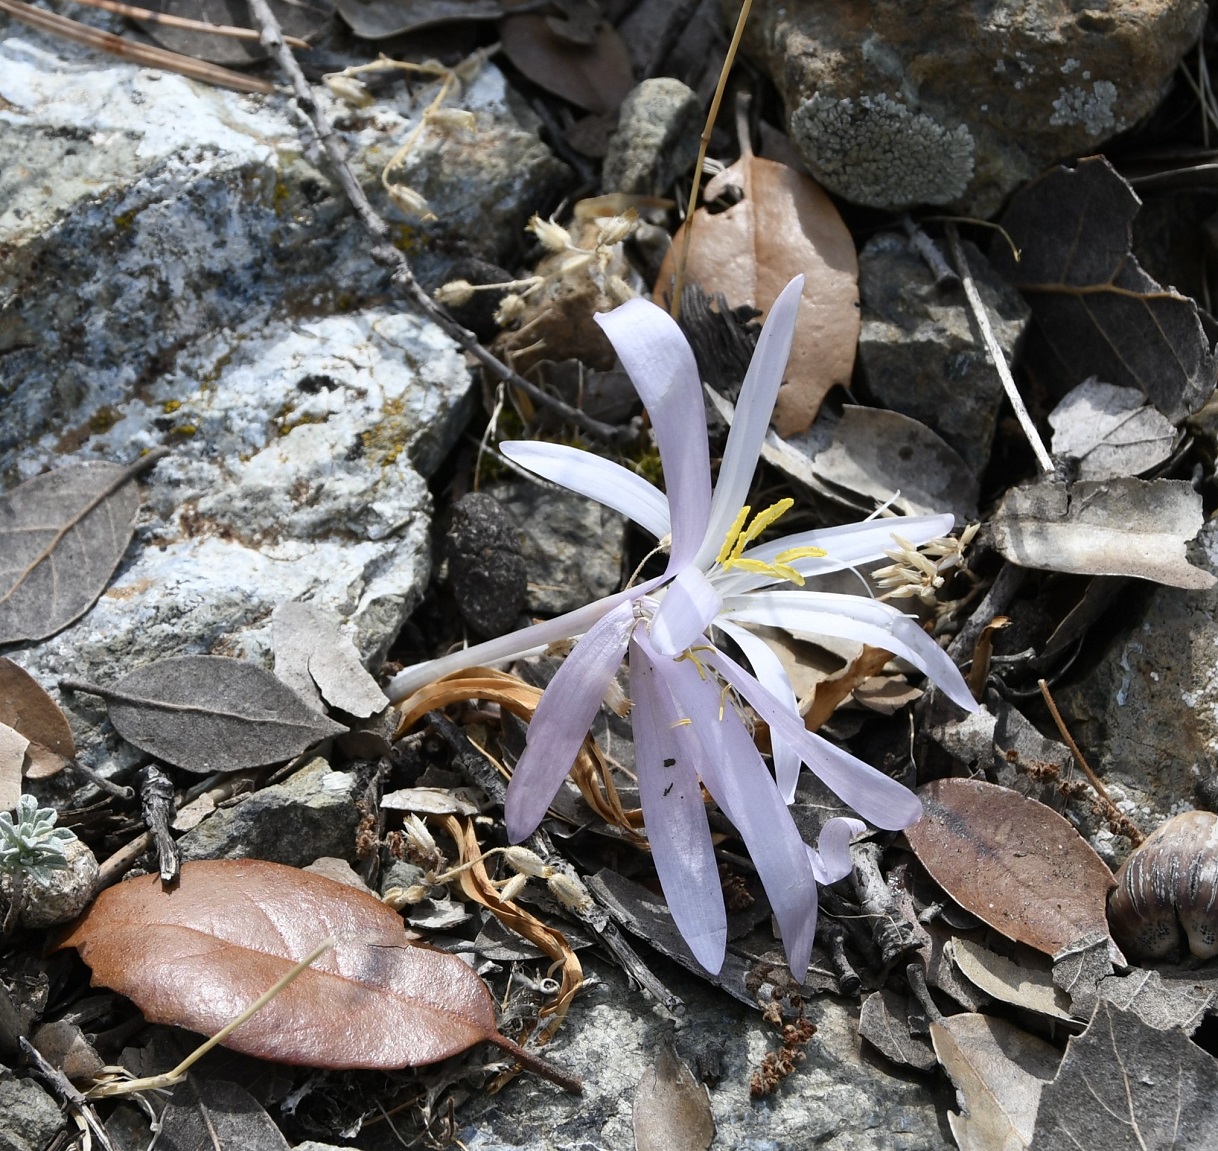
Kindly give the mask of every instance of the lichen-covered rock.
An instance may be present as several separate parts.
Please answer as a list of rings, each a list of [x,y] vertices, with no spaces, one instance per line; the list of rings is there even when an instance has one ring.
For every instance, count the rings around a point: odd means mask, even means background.
[[[611,137],[603,168],[603,184],[605,191],[660,196],[695,163],[703,114],[697,95],[684,83],[668,76],[644,80],[627,97],[621,106],[617,130]]]
[[[858,357],[872,397],[884,407],[921,421],[941,436],[979,477],[989,462],[991,445],[1004,395],[1003,385],[981,342],[962,288],[941,289],[927,264],[911,248],[903,234],[881,233],[868,241],[859,258],[859,286],[862,315]],[[1016,290],[1002,280],[973,245],[965,245],[969,265],[998,340],[1010,363],[1031,313]]]
[[[1053,162],[1098,150],[1107,139],[1133,126],[1155,107],[1178,63],[1200,34],[1207,10],[1204,0],[1118,0],[1100,5],[998,3],[981,5],[959,0],[919,6],[898,0],[878,0],[864,7],[807,0],[761,0],[753,8],[745,39],[746,50],[772,74],[784,99],[791,135],[815,177],[836,194],[863,205],[891,209],[917,204],[944,204],[981,216],[992,215],[1015,187]],[[740,5],[724,2],[733,20]]]

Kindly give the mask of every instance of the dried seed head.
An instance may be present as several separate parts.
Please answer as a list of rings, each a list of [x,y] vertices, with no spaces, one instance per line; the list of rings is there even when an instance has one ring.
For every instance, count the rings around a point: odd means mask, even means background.
[[[637,212],[631,209],[624,214],[597,221],[599,244],[612,246],[625,240],[633,233],[638,223]]]
[[[405,185],[399,184],[385,184],[386,190],[393,204],[402,211],[408,214],[417,216],[424,221],[438,219],[425,198],[419,193]]]
[[[498,893],[501,900],[505,902],[509,902],[515,899],[527,885],[529,877],[524,874],[519,874],[512,877],[499,888]]]
[[[535,214],[530,220],[527,227],[538,239],[547,250],[554,252],[566,251],[572,244],[572,237],[567,230],[552,220],[544,220]]]
[[[437,108],[427,114],[427,122],[429,126],[445,131],[455,131],[460,130],[472,132],[476,130],[476,119],[474,113],[465,109],[453,108]]]
[[[425,885],[412,885],[406,888],[396,887],[387,889],[382,896],[382,901],[396,911],[400,911],[404,907],[417,904],[428,898],[429,890]]]
[[[548,878],[554,874],[554,869],[550,866],[536,853],[526,848],[518,846],[511,846],[504,850],[504,858],[507,864],[519,874],[541,878]]]
[[[517,293],[508,293],[503,297],[495,314],[495,322],[501,327],[506,327],[522,317],[526,309],[524,298]]]
[[[547,886],[551,893],[567,908],[577,911],[585,909],[591,906],[592,900],[582,883],[575,879],[562,873],[554,873],[547,881]]]
[[[323,76],[323,81],[331,93],[337,98],[353,107],[365,107],[370,105],[374,102],[372,96],[363,82],[354,77],[339,73]]]
[[[459,307],[469,302],[474,294],[474,287],[466,280],[453,280],[442,285],[434,292],[434,297],[438,302],[446,307]]]

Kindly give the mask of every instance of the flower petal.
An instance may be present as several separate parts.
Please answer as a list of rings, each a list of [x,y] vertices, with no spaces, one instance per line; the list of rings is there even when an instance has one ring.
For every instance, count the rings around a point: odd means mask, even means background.
[[[754,675],[762,685],[794,713],[798,714],[798,700],[789,678],[773,648],[760,637],[746,628],[740,627],[721,617],[715,621],[715,626],[732,639],[740,648],[752,669]],[[794,793],[800,769],[800,761],[797,751],[778,732],[771,732],[772,758],[780,792],[785,795]]]
[[[656,577],[565,614],[457,651],[445,656],[408,667],[393,677],[386,687],[386,694],[392,703],[397,703],[421,687],[454,672],[477,666],[497,663],[539,653],[550,644],[580,636],[619,605],[642,597],[662,583],[663,577]]]
[[[669,534],[670,528],[668,500],[664,494],[637,474],[622,466],[595,454],[565,445],[534,441],[506,441],[499,445],[500,450],[511,461],[541,477],[594,500],[629,518],[659,539]]]
[[[652,618],[649,631],[651,642],[657,651],[670,657],[677,655],[693,645],[705,634],[707,628],[719,613],[723,605],[721,598],[703,574],[694,567],[683,567],[668,585]]]
[[[674,921],[698,962],[713,974],[721,969],[725,956],[727,929],[723,896],[697,769],[702,758],[701,747],[688,725],[679,725],[682,717],[663,678],[643,645],[630,643],[630,693],[634,703],[632,714],[640,797],[654,863]]]
[[[727,655],[716,649],[703,657],[765,720],[797,749],[801,759],[833,792],[867,821],[888,831],[901,829],[918,820],[922,810],[919,798],[900,783],[806,729],[801,718],[793,714]],[[784,797],[790,802],[794,794]]]
[[[979,709],[961,674],[950,658],[915,620],[887,604],[861,596],[792,590],[757,591],[725,600],[724,611],[730,620],[777,627],[804,635],[825,635],[855,640],[889,651],[907,660],[931,679],[958,705],[971,713]]]
[[[624,655],[630,634],[636,624],[632,603],[626,602],[618,606],[593,625],[581,638],[545,690],[529,725],[526,747],[517,764],[507,791],[505,814],[509,841],[518,842],[536,829],[576,757]]]
[[[830,884],[844,878],[851,873],[853,866],[850,850],[850,842],[853,837],[864,832],[866,828],[862,821],[844,817],[834,817],[826,822],[819,833],[817,849],[808,848],[813,870],[819,884]]]
[[[741,388],[712,500],[706,535],[695,562],[703,569],[715,558],[737,513],[746,501],[789,357],[804,280],[799,274],[782,291],[771,306]]]
[[[744,840],[779,924],[788,961],[793,975],[802,982],[809,962],[815,934],[817,896],[815,880],[807,850],[793,820],[740,717],[730,703],[721,706],[720,687],[710,679],[703,679],[691,661],[672,661],[664,675],[692,722],[690,726],[705,751],[699,770],[704,784]]]
[[[608,313],[594,316],[609,338],[648,410],[658,445],[670,507],[672,540],[669,573],[687,565],[697,553],[705,534],[710,505],[709,456],[700,379],[693,353],[679,327],[664,310],[644,299],[633,299]]]

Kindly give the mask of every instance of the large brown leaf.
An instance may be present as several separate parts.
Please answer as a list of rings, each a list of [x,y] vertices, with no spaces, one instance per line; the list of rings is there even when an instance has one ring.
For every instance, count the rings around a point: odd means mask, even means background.
[[[828,390],[850,382],[860,327],[857,256],[851,235],[829,198],[811,178],[782,164],[747,154],[708,183],[705,196],[709,201],[729,188],[739,189],[743,198],[732,207],[713,215],[703,208],[695,211],[685,276],[709,295],[722,292],[730,306],[751,305],[765,314],[786,284],[799,272],[806,277],[787,373],[771,422],[783,438],[808,430]],[[676,254],[683,250],[686,224],[679,230],[657,278],[654,299],[663,305],[671,293]]]
[[[131,540],[140,497],[131,479],[166,454],[157,450],[130,468],[106,462],[72,465],[36,477],[0,496],[0,644],[47,638],[82,616],[100,595]]]
[[[1092,375],[1113,385],[1135,387],[1175,424],[1199,408],[1214,390],[1218,369],[1196,302],[1148,276],[1131,252],[1131,226],[1141,202],[1128,184],[1102,156],[1081,160],[1075,169],[1057,167],[1016,194],[1002,222],[1021,254],[1017,262],[1004,241],[996,241],[991,254],[996,267],[1017,285],[1032,307],[1034,321],[1027,354],[1053,394],[1060,396]]]
[[[1106,897],[1114,883],[1112,873],[1070,823],[1047,807],[1012,790],[978,780],[951,778],[930,783],[917,791],[923,802],[924,817],[905,831],[914,852],[933,878],[962,906],[1002,934],[1051,955],[1094,931],[1107,936]]]
[[[104,891],[58,945],[76,947],[93,970],[93,981],[130,997],[151,1021],[178,1025],[208,1035],[219,1031],[330,935],[337,945],[230,1036],[225,1045],[268,1060],[330,1068],[393,1068],[435,1062],[484,1040],[515,1049],[496,1029],[494,1002],[482,980],[460,958],[409,944],[400,916],[371,895],[304,871],[260,860],[186,862],[177,886],[167,890],[156,875],[138,878]]]
[[[26,670],[11,660],[0,658],[0,722],[24,736],[30,742],[24,754],[24,773],[31,778],[46,778],[59,772],[76,753],[74,739],[66,717],[50,696]]]

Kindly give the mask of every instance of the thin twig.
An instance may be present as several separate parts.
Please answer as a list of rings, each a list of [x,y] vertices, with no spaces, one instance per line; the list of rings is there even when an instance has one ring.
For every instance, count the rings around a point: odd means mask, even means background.
[[[1051,475],[1055,469],[1052,459],[1045,447],[1017,388],[1002,350],[995,336],[984,304],[973,280],[955,224],[950,222],[944,226],[951,250],[968,302],[976,320],[983,340],[1002,382],[1014,411],[1043,471]]]
[[[555,398],[511,369],[480,343],[474,334],[455,321],[417,282],[406,256],[392,244],[389,224],[375,211],[348,163],[345,148],[320,105],[290,49],[285,45],[279,23],[266,0],[247,0],[253,20],[260,30],[262,43],[289,79],[299,108],[306,115],[359,222],[373,242],[370,254],[375,262],[390,269],[394,285],[423,313],[497,378],[526,393],[538,405],[546,407],[601,441],[613,442],[633,433],[599,421]]]
[[[234,39],[258,40],[259,34],[255,29],[214,23],[152,10],[111,0],[76,0],[81,4],[142,22],[218,35]],[[284,35],[285,43],[299,50],[308,50],[311,46],[306,40]]]
[[[272,94],[275,89],[270,83],[188,56],[152,46],[137,43],[39,8],[19,0],[0,0],[0,11],[34,28],[149,67],[162,69],[238,91],[255,94]]]

